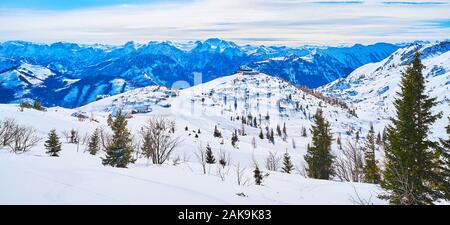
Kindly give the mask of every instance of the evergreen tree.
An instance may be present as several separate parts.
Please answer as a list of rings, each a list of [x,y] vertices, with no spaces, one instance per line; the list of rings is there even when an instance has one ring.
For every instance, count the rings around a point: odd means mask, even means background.
[[[440,139],[441,146],[438,148],[439,158],[440,170],[439,168],[440,173],[440,177],[438,181],[438,185],[440,190],[441,190],[443,196],[442,197],[448,200],[450,200],[450,118],[448,118],[449,120],[449,124],[446,128],[446,132],[448,136],[448,140]]]
[[[379,169],[377,165],[377,162],[375,158],[376,143],[375,142],[375,132],[372,124],[371,123],[370,128],[370,129],[367,136],[366,149],[364,153],[365,164],[364,167],[364,178],[365,182],[371,183],[375,183],[376,184],[380,182],[380,176]]]
[[[331,153],[331,146],[332,136],[330,132],[330,126],[329,122],[325,120],[321,109],[318,109],[316,113],[313,118],[314,124],[311,129],[312,135],[312,141],[311,145],[307,148],[307,153],[304,158],[308,165],[307,171],[309,178],[324,179],[330,179],[330,177],[333,173],[332,162],[333,164],[334,157]]]
[[[432,115],[431,108],[436,105],[435,98],[431,98],[425,94],[425,82],[422,73],[423,66],[420,60],[420,55],[417,51],[411,65],[402,73],[401,88],[397,98],[394,103],[396,110],[396,118],[391,118],[392,125],[389,125],[387,129],[387,143],[385,147],[385,155],[386,161],[384,174],[384,178],[381,183],[382,188],[387,192],[379,197],[389,200],[390,204],[432,204],[437,197],[437,193],[433,186],[433,182],[439,179],[436,175],[436,154],[431,150],[437,143],[431,141],[426,137],[430,127],[440,116],[440,114]]]
[[[303,125],[302,127],[302,137],[307,137],[307,131],[305,127]]]
[[[260,139],[264,139],[264,135],[263,134],[262,129],[260,129],[259,137]]]
[[[264,177],[262,174],[262,170],[261,172],[259,168],[256,164],[256,167],[254,171],[255,184],[257,185],[261,185]]]
[[[290,174],[291,172],[294,168],[294,167],[291,161],[290,156],[287,152],[284,154],[283,161],[283,166],[282,168],[283,172]]]
[[[211,164],[215,164],[216,160],[215,160],[210,144],[209,146],[209,142],[206,147],[206,163]]]
[[[283,127],[283,134],[286,139],[287,136],[287,132],[286,125],[284,122]]]
[[[221,138],[222,136],[221,132],[218,130],[217,125],[215,125],[214,131],[214,135],[213,133],[214,137],[216,137]]]
[[[272,128],[270,131],[269,140],[273,145],[274,143],[274,132]]]
[[[99,133],[98,129],[95,129],[94,133],[91,135],[90,140],[88,146],[88,152],[92,155],[96,155],[96,154],[99,150],[99,141],[100,143]]]
[[[238,137],[236,129],[233,134],[232,132],[231,143],[233,147],[236,147],[236,142],[238,141]]]
[[[132,141],[130,135],[130,133],[127,128],[127,121],[124,115],[119,111],[114,120],[112,124],[111,128],[113,132],[113,136],[111,144],[106,148],[106,158],[103,158],[103,165],[109,165],[115,167],[119,167],[126,168],[128,164],[134,162],[132,158],[133,149],[131,145]]]
[[[61,143],[55,129],[53,129],[49,132],[48,137],[48,139],[46,140],[44,145],[47,150],[47,152],[45,152],[51,156],[59,157],[58,153],[61,151]]]
[[[282,132],[280,127],[277,123],[276,132],[277,130],[277,135],[280,136],[282,135]]]

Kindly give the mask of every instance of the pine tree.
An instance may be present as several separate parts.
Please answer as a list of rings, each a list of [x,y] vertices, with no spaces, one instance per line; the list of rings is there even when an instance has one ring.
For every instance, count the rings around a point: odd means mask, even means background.
[[[260,139],[264,139],[264,135],[263,134],[262,129],[260,129],[259,137]]]
[[[287,132],[286,125],[284,122],[283,127],[283,134],[286,139],[287,137]]]
[[[440,173],[440,177],[438,181],[438,185],[440,190],[442,193],[442,198],[444,198],[448,200],[450,200],[450,117],[448,118],[449,122],[448,126],[446,128],[446,132],[448,136],[448,140],[440,139],[441,146],[438,148],[439,158],[440,170],[439,168]]]
[[[233,147],[236,147],[236,143],[238,140],[237,130],[235,130],[233,134],[232,132],[231,143]]]
[[[290,156],[287,152],[284,154],[283,161],[283,166],[282,168],[283,172],[290,174],[291,172],[294,168],[294,167],[291,161]]]
[[[99,133],[98,129],[95,129],[94,133],[91,135],[90,140],[88,146],[88,152],[92,155],[96,155],[96,154],[99,150],[99,143],[100,139],[99,137]]]
[[[305,127],[303,125],[302,127],[302,137],[307,137],[307,131]]]
[[[256,165],[254,172],[255,184],[257,185],[261,185],[263,181],[264,176],[262,175],[262,171],[260,171],[259,167]]]
[[[53,129],[49,132],[48,137],[48,139],[46,140],[44,145],[47,150],[47,152],[45,152],[51,156],[59,157],[58,156],[60,155],[58,155],[61,150],[61,143],[55,129]]]
[[[221,138],[222,136],[221,132],[218,130],[217,125],[215,125],[214,131],[214,135],[213,133],[214,137]]]
[[[372,124],[371,123],[370,128],[370,129],[367,136],[366,149],[364,153],[365,164],[364,167],[364,178],[365,182],[371,183],[375,183],[376,184],[380,182],[380,176],[379,169],[377,165],[377,162],[375,158],[376,143],[375,142],[375,132]]]
[[[436,175],[436,154],[431,150],[437,143],[431,141],[427,138],[427,134],[431,125],[440,117],[440,114],[432,115],[431,108],[436,105],[435,98],[431,98],[425,94],[425,82],[422,73],[423,66],[420,60],[420,55],[417,51],[411,65],[402,73],[401,88],[397,98],[394,103],[396,110],[396,118],[391,118],[392,125],[389,125],[387,129],[387,140],[385,148],[385,155],[386,161],[384,174],[384,178],[381,183],[382,188],[386,191],[381,197],[388,200],[392,204],[432,204],[436,197],[437,193],[433,186],[433,182],[439,179]]]
[[[131,145],[132,141],[130,135],[130,133],[127,128],[127,121],[124,115],[119,111],[114,120],[112,124],[111,128],[113,132],[113,136],[111,144],[106,148],[106,158],[103,158],[103,165],[108,165],[116,167],[126,168],[128,164],[134,162],[132,158],[133,149]]]
[[[206,163],[211,164],[215,164],[216,160],[215,160],[210,144],[209,146],[209,142],[206,147]]]
[[[330,125],[323,116],[322,110],[319,108],[313,118],[314,120],[314,124],[311,129],[312,135],[312,144],[308,147],[307,152],[304,158],[308,165],[307,171],[309,178],[324,179],[330,179],[330,177],[333,173],[332,162],[333,164],[334,157],[331,153],[331,146],[332,136],[330,132]]]
[[[276,143],[274,141],[274,133],[273,129],[270,130],[269,140],[272,144]]]
[[[282,132],[280,127],[277,123],[276,132],[277,130],[277,135],[280,136],[282,135]]]

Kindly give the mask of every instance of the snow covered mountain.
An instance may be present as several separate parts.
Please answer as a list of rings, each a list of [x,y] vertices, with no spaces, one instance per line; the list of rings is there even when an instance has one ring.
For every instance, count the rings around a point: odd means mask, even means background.
[[[225,75],[231,74],[241,66],[246,65],[265,73],[277,76],[296,84],[313,88],[346,76],[354,69],[367,63],[380,61],[396,50],[399,46],[382,43],[367,46],[357,45],[350,47],[315,47],[307,46],[295,48],[268,46],[239,46],[232,42],[216,39],[209,39],[205,41],[188,42],[184,44],[169,42],[150,42],[142,45],[133,42],[129,42],[122,46],[92,45],[80,45],[72,43],[37,44],[21,41],[11,41],[0,43],[0,103],[15,103],[27,98],[38,99],[45,105],[50,106],[77,107],[96,100],[100,95],[113,95],[136,88],[151,85],[159,85],[170,86],[176,81],[182,80],[192,84],[194,79],[194,72],[202,73],[202,81],[209,81]],[[22,69],[38,68],[53,76],[44,76],[30,81],[31,77],[18,72]]]
[[[324,92],[328,95],[341,98],[348,102],[352,102],[361,118],[373,118],[387,123],[388,118],[394,114],[393,102],[396,96],[396,92],[400,90],[399,86],[401,78],[401,74],[411,62],[417,49],[420,52],[423,65],[425,66],[423,73],[426,79],[426,87],[429,95],[437,98],[438,104],[434,109],[435,112],[443,111],[444,113],[442,120],[438,121],[434,127],[434,130],[437,135],[444,135],[444,127],[447,122],[450,110],[450,42],[448,41],[433,43],[415,43],[398,50],[384,60],[376,63],[372,63],[362,66],[351,73],[348,77],[337,80],[320,88]]]
[[[306,147],[311,140],[310,127],[313,115],[319,107],[331,124],[333,137],[341,136],[343,141],[351,138],[355,131],[367,132],[370,123],[352,115],[349,109],[309,89],[295,86],[280,78],[260,73],[239,70],[236,74],[222,77],[184,90],[174,90],[159,86],[150,86],[127,91],[121,94],[104,98],[75,109],[67,109],[59,107],[50,108],[44,112],[26,108],[21,112],[15,104],[0,105],[0,120],[13,117],[20,123],[31,124],[37,128],[40,136],[45,137],[50,129],[56,129],[59,135],[75,128],[82,138],[90,135],[95,128],[102,127],[108,132],[107,123],[108,115],[122,110],[129,115],[128,126],[136,143],[139,143],[139,132],[147,119],[153,116],[162,116],[175,121],[175,133],[182,141],[168,162],[161,166],[150,165],[148,161],[141,158],[127,169],[113,168],[101,165],[102,152],[95,156],[85,153],[86,143],[76,144],[64,143],[60,158],[46,157],[42,142],[30,151],[20,155],[11,154],[0,148],[0,178],[11,180],[8,186],[0,186],[0,203],[78,204],[277,204],[360,204],[362,200],[372,204],[387,204],[376,197],[379,190],[376,185],[369,184],[308,179],[303,176],[305,163],[303,157],[306,153]],[[291,174],[281,173],[279,167],[269,171],[265,162],[272,153],[278,159],[287,151],[297,169]],[[205,173],[197,156],[199,147],[210,146],[217,159],[223,156],[229,163],[224,167],[219,164],[206,165]],[[252,172],[255,162],[268,174],[262,186],[253,184]],[[271,130],[275,132],[274,142],[259,137],[260,132],[266,133]],[[342,154],[334,140],[331,151],[338,156]],[[277,126],[286,127],[286,135],[277,135]],[[231,144],[231,136],[238,132],[239,138],[235,146]],[[32,194],[26,189],[32,181],[34,189]],[[213,136],[216,126],[222,137]],[[78,115],[84,115],[90,119],[79,120]],[[381,152],[377,151],[377,157],[382,157]],[[301,129],[305,127],[306,137]],[[11,179],[19,176],[23,179]]]

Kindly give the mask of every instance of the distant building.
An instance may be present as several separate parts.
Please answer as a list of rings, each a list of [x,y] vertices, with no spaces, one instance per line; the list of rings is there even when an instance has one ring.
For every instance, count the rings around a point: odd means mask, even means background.
[[[241,66],[236,72],[236,73],[240,73],[244,75],[255,75],[259,74],[259,72],[254,70],[251,68],[247,66]]]

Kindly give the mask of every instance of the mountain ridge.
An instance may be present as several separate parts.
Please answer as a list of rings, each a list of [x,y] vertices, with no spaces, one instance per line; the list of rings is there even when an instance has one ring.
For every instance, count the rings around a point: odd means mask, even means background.
[[[96,99],[98,95],[113,95],[127,90],[150,85],[160,85],[169,86],[175,82],[181,80],[193,84],[194,78],[193,73],[201,73],[204,82],[226,75],[234,73],[240,66],[245,65],[262,72],[283,78],[295,84],[314,88],[349,74],[355,67],[370,62],[382,60],[399,47],[394,45],[383,43],[367,46],[357,45],[350,47],[313,47],[309,46],[293,48],[282,46],[240,46],[232,42],[215,38],[204,41],[192,42],[186,45],[173,42],[151,42],[144,44],[129,42],[121,46],[99,45],[81,45],[73,43],[58,42],[51,44],[38,44],[22,41],[11,41],[0,43],[0,92],[5,96],[0,99],[1,103],[12,103],[21,101],[25,99],[36,99],[48,106],[60,106],[72,108],[86,104]],[[20,76],[16,76],[16,85],[13,89],[3,77],[14,76],[14,71],[24,63],[50,70],[55,75],[40,85],[32,85],[20,82]],[[123,79],[123,86],[117,87],[110,85],[118,79]],[[75,97],[68,96],[76,92],[81,94]],[[358,48],[369,49],[365,53]],[[361,60],[355,62],[352,58],[357,58]]]

